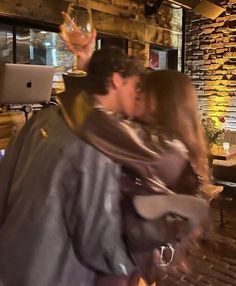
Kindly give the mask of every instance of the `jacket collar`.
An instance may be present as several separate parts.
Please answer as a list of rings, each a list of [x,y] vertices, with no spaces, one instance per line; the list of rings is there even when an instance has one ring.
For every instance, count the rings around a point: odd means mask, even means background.
[[[88,117],[92,112],[94,108],[92,103],[88,98],[85,92],[84,91],[80,92],[81,93],[71,95],[65,92],[62,93],[57,96],[57,100],[60,108],[65,120],[71,129],[75,131],[75,132],[79,132],[79,131],[81,127],[85,122]]]

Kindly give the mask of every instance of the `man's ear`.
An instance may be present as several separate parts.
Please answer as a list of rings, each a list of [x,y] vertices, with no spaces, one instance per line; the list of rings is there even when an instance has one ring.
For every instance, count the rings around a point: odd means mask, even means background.
[[[115,89],[120,87],[123,81],[123,79],[121,75],[118,73],[116,72],[112,74],[111,80],[111,84],[114,89],[115,87]]]

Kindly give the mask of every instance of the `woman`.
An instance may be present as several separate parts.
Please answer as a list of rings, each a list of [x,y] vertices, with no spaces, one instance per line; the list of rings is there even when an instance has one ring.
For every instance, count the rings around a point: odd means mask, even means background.
[[[159,154],[159,176],[158,181],[169,189],[176,193],[181,193],[200,196],[208,199],[212,197],[215,191],[220,192],[220,188],[215,189],[215,187],[209,184],[209,174],[207,158],[207,151],[205,139],[198,112],[198,103],[194,88],[188,77],[182,73],[172,70],[150,71],[143,77],[143,91],[139,96],[139,100],[137,103],[135,116],[137,121],[131,124],[145,145]],[[175,153],[186,159],[186,164],[184,165],[175,157]],[[126,192],[133,188],[130,185]],[[131,238],[130,245],[133,243]],[[196,239],[192,237],[193,242]],[[133,175],[129,173],[129,177]],[[131,221],[128,225],[132,225]],[[179,264],[183,263],[179,261]]]
[[[190,193],[195,192],[194,185],[198,182],[194,181],[194,172],[197,176],[199,185],[203,191],[205,189],[202,187],[209,183],[209,173],[207,161],[207,151],[205,139],[199,117],[198,111],[198,103],[194,88],[190,80],[187,76],[180,72],[172,70],[162,70],[150,72],[144,77],[143,84],[144,93],[140,94],[140,100],[137,104],[136,112],[135,116],[144,124],[140,127],[146,131],[142,133],[143,139],[151,148],[156,149],[163,145],[166,140],[172,142],[172,146],[178,149],[184,154],[184,151],[189,159],[189,163],[183,171],[183,178],[180,177],[176,183],[172,187],[175,192],[181,192]]]

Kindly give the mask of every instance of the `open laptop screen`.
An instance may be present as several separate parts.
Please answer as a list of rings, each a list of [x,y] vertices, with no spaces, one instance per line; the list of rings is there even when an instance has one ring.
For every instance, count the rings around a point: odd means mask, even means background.
[[[0,70],[0,104],[26,104],[39,103],[43,102],[50,101],[54,71],[54,67],[50,66],[36,65],[18,64],[14,64],[6,63]]]

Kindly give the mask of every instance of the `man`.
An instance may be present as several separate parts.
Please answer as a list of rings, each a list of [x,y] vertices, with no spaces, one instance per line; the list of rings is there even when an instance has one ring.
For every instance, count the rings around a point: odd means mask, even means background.
[[[135,269],[122,239],[119,204],[120,196],[119,180],[120,166],[90,145],[81,140],[68,126],[59,109],[55,107],[43,110],[27,122],[23,129],[7,149],[5,156],[0,165],[0,176],[1,180],[0,193],[0,277],[4,286],[23,285],[55,285],[85,286],[94,285],[96,272],[127,275]],[[99,52],[107,55],[103,66],[105,90],[99,90],[93,97],[98,108],[99,104],[115,113],[123,112],[130,116],[133,112],[136,94],[136,89],[140,70],[139,66],[124,53],[116,48]],[[100,54],[95,54],[91,62],[96,61]]]

